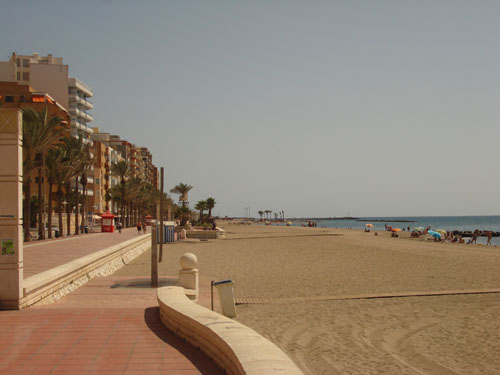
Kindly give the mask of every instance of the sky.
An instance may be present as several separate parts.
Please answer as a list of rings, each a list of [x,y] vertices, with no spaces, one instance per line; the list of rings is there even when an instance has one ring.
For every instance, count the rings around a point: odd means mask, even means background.
[[[62,56],[71,74],[93,88],[93,125],[151,150],[154,164],[165,169],[165,186],[169,189],[181,182],[194,186],[189,197],[192,206],[199,200],[214,196],[217,202],[214,213],[223,216],[245,216],[248,206],[252,217],[260,210],[285,211],[285,217],[396,216],[467,215],[500,215],[500,30],[498,1],[422,0],[286,1],[282,0],[172,1],[52,1],[0,0],[0,60],[6,61],[12,53]]]

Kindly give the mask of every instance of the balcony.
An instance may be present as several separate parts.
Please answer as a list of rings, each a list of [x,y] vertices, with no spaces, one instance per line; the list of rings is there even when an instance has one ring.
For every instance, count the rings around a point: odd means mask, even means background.
[[[69,83],[70,88],[75,88],[78,90],[82,91],[86,96],[91,97],[93,96],[93,92],[91,88],[89,87],[84,83],[76,78],[70,76],[69,80],[68,85]]]
[[[75,105],[73,104],[78,104],[85,108],[87,110],[93,109],[94,105],[89,101],[85,99],[85,98],[77,93],[70,93],[69,96],[70,106]]]
[[[81,117],[87,122],[92,122],[94,120],[93,116],[86,112],[83,111],[79,111],[81,112]]]
[[[77,119],[73,118],[72,118],[70,123],[73,128],[80,130],[88,134],[92,134],[92,129],[87,126],[86,125],[85,123]]]
[[[87,109],[89,110],[94,108],[94,104],[89,101],[85,99],[83,99],[83,103],[82,103],[86,108]]]

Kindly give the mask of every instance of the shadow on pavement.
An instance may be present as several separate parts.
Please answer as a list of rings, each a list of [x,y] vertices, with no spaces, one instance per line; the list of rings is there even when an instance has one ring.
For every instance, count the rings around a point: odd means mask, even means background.
[[[184,340],[175,335],[173,332],[167,329],[160,319],[159,307],[150,307],[145,309],[144,318],[149,329],[160,339],[177,350],[191,362],[200,372],[200,374],[209,375],[213,375],[224,374],[224,372],[216,366],[214,362],[202,352]]]
[[[111,289],[118,288],[157,288],[151,286],[150,279],[139,279],[123,280],[110,286]],[[160,278],[158,287],[171,286],[177,286],[177,279],[169,278]]]

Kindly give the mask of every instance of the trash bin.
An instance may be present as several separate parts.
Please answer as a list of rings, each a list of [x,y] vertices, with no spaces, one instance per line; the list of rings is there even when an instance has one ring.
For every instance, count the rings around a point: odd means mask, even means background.
[[[175,241],[174,230],[174,225],[170,225],[168,224],[163,226],[163,243],[171,243]],[[160,231],[158,227],[157,232],[157,243],[160,243]]]
[[[87,235],[89,232],[89,228],[86,224],[84,227],[84,231]]]
[[[59,229],[55,229],[54,232],[55,232],[54,236],[55,234],[55,238],[59,238],[60,236]]]
[[[214,282],[213,286],[214,285],[217,289],[222,310],[223,315],[227,317],[232,318],[236,316],[233,289],[233,284],[232,280],[224,280],[222,281]]]

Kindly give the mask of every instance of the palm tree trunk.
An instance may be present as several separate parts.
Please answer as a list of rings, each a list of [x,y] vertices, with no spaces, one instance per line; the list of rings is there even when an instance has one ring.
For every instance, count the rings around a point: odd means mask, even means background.
[[[88,197],[88,193],[87,180],[86,183],[83,188],[84,188],[84,207],[83,205],[84,211],[83,210],[85,221],[84,225],[88,226],[89,222],[88,221],[88,214],[89,208]]]
[[[49,183],[48,202],[48,238],[52,238],[52,200],[53,196],[52,191],[53,184],[51,183]]]
[[[25,199],[24,198],[23,216],[24,238],[24,242],[31,242],[30,226],[31,216],[30,208],[31,198],[31,182],[30,178],[27,178],[23,185],[24,189],[24,193]]]
[[[75,235],[78,235],[79,233],[79,187],[78,176],[76,176],[75,179]]]
[[[83,225],[87,225],[87,191],[86,184],[83,184],[83,197],[82,216],[82,223]]]
[[[41,165],[38,169],[38,198],[39,202],[38,213],[38,230],[39,238],[40,240],[45,238],[45,231],[43,225],[43,218],[44,202],[42,188],[42,183],[43,185],[42,178],[42,169]]]
[[[70,197],[71,191],[70,182],[66,182],[68,183],[65,183],[66,197],[66,203],[67,201],[66,208],[66,212],[67,218],[66,216],[67,222],[67,236],[71,236],[71,201]]]
[[[58,212],[58,216],[59,236],[62,237],[63,237],[63,225],[62,206],[62,193],[61,186],[58,186],[57,196],[58,202],[58,208],[57,206]]]
[[[122,176],[121,185],[121,197],[120,202],[121,210],[120,208],[122,226],[126,227],[125,226],[126,224],[125,221],[125,214],[124,210],[125,206],[125,188],[123,178]]]

